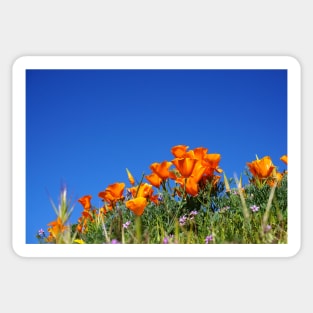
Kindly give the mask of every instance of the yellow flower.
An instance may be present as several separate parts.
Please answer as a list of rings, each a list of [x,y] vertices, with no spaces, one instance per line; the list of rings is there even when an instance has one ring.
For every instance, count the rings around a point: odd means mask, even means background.
[[[80,244],[85,244],[85,242],[81,239],[75,239],[74,242]]]

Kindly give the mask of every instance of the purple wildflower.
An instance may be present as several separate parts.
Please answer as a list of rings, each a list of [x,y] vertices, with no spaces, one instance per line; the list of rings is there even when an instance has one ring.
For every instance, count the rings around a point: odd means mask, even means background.
[[[40,237],[44,237],[45,235],[45,233],[43,229],[42,228],[37,231],[39,232],[37,232]]]
[[[127,229],[128,227],[131,223],[132,222],[128,221],[127,222],[123,224],[123,228]]]
[[[163,244],[168,244],[169,241],[167,237],[166,236],[163,240]]]
[[[198,213],[195,209],[193,212],[192,210],[189,214],[189,219],[192,220],[194,219],[194,215],[195,217]]]
[[[185,225],[186,221],[187,221],[187,217],[185,215],[179,218],[179,222],[181,226]]]
[[[164,199],[162,194],[159,194],[157,199],[159,202],[163,202]]]
[[[208,236],[207,236],[205,240],[206,245],[207,244],[212,241],[213,241],[213,235],[212,234]]]
[[[259,207],[255,205],[254,205],[249,208],[253,211],[251,212],[257,212],[259,209]]]
[[[127,189],[126,192],[126,200],[128,200],[132,198],[132,194],[130,190]]]
[[[119,241],[117,239],[113,239],[111,242],[111,244],[119,244]]]
[[[272,228],[271,225],[266,225],[264,229],[264,232],[269,232],[271,229]]]

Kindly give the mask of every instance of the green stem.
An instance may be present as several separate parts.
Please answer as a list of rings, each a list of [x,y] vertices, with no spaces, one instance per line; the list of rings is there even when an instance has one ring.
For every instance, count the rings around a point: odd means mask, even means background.
[[[140,187],[142,183],[144,177],[144,173],[143,172],[141,179],[137,188],[135,198],[137,197]]]
[[[137,243],[140,244],[141,242],[141,216],[136,216],[135,222],[136,230],[136,235]]]

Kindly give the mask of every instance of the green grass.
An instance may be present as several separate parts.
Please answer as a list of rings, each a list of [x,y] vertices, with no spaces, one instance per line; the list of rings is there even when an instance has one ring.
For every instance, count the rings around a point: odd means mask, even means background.
[[[180,197],[172,195],[173,190],[168,188],[160,188],[159,192],[163,200],[156,204],[150,201],[142,215],[137,216],[125,206],[125,201],[120,200],[113,210],[107,212],[105,216],[95,214],[96,218],[86,224],[88,231],[84,233],[78,233],[76,229],[77,223],[70,224],[71,234],[71,239],[64,243],[72,243],[76,239],[80,239],[87,244],[117,243],[132,244],[206,244],[286,244],[288,239],[287,226],[287,173],[278,186],[271,187],[266,184],[259,186],[252,184],[245,185],[243,190],[235,187],[226,192],[224,181],[220,182],[213,188],[208,184],[204,186],[196,197],[188,195]],[[251,211],[253,206],[259,207],[256,212]],[[122,227],[126,222],[130,222],[128,228]],[[229,185],[233,184],[235,180],[230,180]]]

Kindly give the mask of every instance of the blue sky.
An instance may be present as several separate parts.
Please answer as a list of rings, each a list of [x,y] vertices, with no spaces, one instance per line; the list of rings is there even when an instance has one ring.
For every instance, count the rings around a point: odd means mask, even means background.
[[[83,209],[76,200],[87,194],[92,195],[92,203],[96,206],[102,204],[97,194],[111,184],[117,182],[124,182],[128,184],[126,168],[130,170],[138,181],[143,173],[150,174],[149,165],[154,162],[170,161],[173,157],[170,151],[171,147],[180,144],[188,145],[192,149],[200,146],[208,148],[210,153],[221,153],[220,167],[226,172],[227,176],[239,175],[244,172],[247,162],[254,160],[257,154],[260,158],[268,154],[281,171],[286,167],[278,158],[287,153],[287,70],[27,70],[26,75],[26,243],[37,243],[36,233],[40,228],[47,229],[47,224],[56,218],[48,198],[50,197],[57,203],[61,185],[65,184],[75,206],[71,221],[75,222]]]

